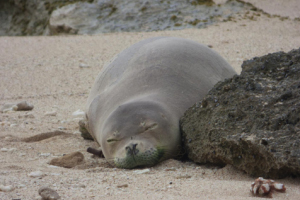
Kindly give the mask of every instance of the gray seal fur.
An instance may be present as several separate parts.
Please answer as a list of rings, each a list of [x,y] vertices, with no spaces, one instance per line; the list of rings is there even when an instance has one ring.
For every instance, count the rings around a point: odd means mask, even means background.
[[[92,88],[88,98],[86,112],[88,129],[93,138],[99,143],[106,159],[115,166],[123,168],[132,168],[140,166],[151,166],[161,161],[178,155],[180,148],[180,136],[179,119],[187,109],[206,95],[211,88],[219,81],[230,78],[237,73],[219,54],[207,47],[196,42],[187,39],[170,37],[157,37],[147,39],[130,46],[115,57],[99,74]]]

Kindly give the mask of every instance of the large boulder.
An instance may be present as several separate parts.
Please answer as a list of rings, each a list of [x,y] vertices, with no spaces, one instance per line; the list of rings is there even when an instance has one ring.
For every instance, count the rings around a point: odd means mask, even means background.
[[[234,20],[238,16],[250,17],[249,11],[264,14],[261,10],[255,8],[251,4],[236,0],[226,1],[202,0],[186,0],[188,1],[176,0],[169,1],[161,0],[156,0],[152,1],[146,0],[128,0],[124,1],[104,0],[6,0],[0,2],[0,35],[46,35],[69,34],[95,34],[111,32],[151,31],[166,30],[175,30],[187,28],[202,28],[217,22]]]
[[[230,164],[254,176],[259,176],[277,178],[282,178],[286,176],[300,176],[300,48],[287,53],[281,52],[275,53],[245,61],[242,65],[242,73],[215,85],[206,97],[186,111],[181,120],[181,127],[183,135],[183,143],[189,158],[198,163],[212,163],[221,165]]]
[[[64,6],[78,2],[91,2],[94,0],[0,0],[0,25],[1,23],[0,32],[0,36],[5,35],[15,36],[26,35],[49,35],[49,19],[52,11]]]
[[[92,2],[78,2],[64,6],[53,11],[50,17],[49,26],[51,35],[64,34],[94,34],[112,32],[152,31],[167,30],[174,30],[188,28],[202,28],[219,21],[231,20],[237,13],[241,14],[255,8],[251,5],[238,1],[230,1],[220,5],[215,4],[212,0],[191,0],[185,1],[179,0],[165,1],[157,0],[153,1],[143,0],[129,0],[125,1],[103,0],[95,0]]]
[[[18,35],[41,35],[45,30],[47,26],[47,23],[49,16],[48,12],[45,7],[44,4],[45,1],[21,0],[6,0],[4,1],[0,1],[0,25],[1,23],[0,31],[0,35],[9,35],[13,36]]]

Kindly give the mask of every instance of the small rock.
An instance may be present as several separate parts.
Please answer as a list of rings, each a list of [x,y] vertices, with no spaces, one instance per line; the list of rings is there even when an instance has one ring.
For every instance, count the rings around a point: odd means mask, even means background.
[[[150,169],[144,169],[142,170],[138,170],[132,171],[136,174],[146,174],[150,172]]]
[[[4,113],[11,111],[17,111],[18,108],[16,104],[8,103],[4,104],[1,108],[0,111]]]
[[[51,111],[47,112],[43,115],[48,116],[56,116],[57,114],[57,112],[55,111]]]
[[[56,191],[50,188],[46,187],[41,187],[38,191],[39,194],[42,198],[42,200],[56,200],[61,199],[61,198]]]
[[[6,186],[2,185],[0,185],[0,191],[7,192],[13,191],[14,189],[15,188],[11,185]]]
[[[177,176],[176,179],[187,179],[192,177],[189,175],[180,175],[182,176]]]
[[[9,150],[6,148],[1,148],[0,151],[3,152],[7,152]]]
[[[40,153],[40,156],[49,157],[51,154],[52,153]]]
[[[85,188],[87,187],[83,184],[75,184],[71,186],[74,188]]]
[[[24,184],[20,184],[16,187],[19,188],[23,188],[27,186]]]
[[[165,171],[176,171],[176,168],[172,167],[170,168],[166,168]]]
[[[44,173],[40,171],[36,171],[29,173],[28,176],[31,177],[40,177],[44,176]]]
[[[82,63],[80,63],[79,67],[82,68],[90,68],[90,66],[86,64]]]
[[[58,166],[50,165],[47,167],[52,168],[58,168]]]
[[[49,164],[52,165],[68,168],[71,168],[76,166],[82,163],[84,159],[84,155],[80,152],[75,152],[71,153],[59,158],[55,158],[51,160]]]
[[[59,130],[66,130],[66,128],[61,126],[62,127],[58,127]]]
[[[18,125],[16,124],[10,124],[10,127],[14,127]]]
[[[71,114],[74,116],[85,116],[85,112],[79,109]]]
[[[117,188],[121,188],[128,187],[128,184],[121,184],[123,185],[118,185]]]
[[[23,101],[17,104],[18,109],[16,110],[21,111],[26,111],[31,110],[35,107],[33,105],[28,103],[29,102]]]

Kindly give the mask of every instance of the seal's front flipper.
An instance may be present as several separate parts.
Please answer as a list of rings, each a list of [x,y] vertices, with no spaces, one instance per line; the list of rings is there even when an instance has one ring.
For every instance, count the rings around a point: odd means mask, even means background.
[[[89,140],[94,140],[94,139],[91,135],[88,130],[87,124],[87,120],[85,119],[81,120],[79,122],[79,130],[81,133],[81,135],[84,139]]]
[[[87,152],[88,152],[101,158],[105,158],[101,149],[98,150],[90,147],[88,149],[87,147]]]

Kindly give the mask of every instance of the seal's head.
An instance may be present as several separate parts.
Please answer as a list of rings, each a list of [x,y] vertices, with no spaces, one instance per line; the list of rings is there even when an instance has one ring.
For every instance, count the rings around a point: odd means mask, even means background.
[[[180,134],[174,134],[174,131],[179,131],[179,128],[174,126],[179,126],[179,122],[174,122],[175,118],[166,111],[159,103],[147,101],[137,101],[124,104],[115,109],[105,122],[102,130],[103,132],[101,140],[101,145],[105,158],[112,164],[121,168],[132,168],[142,166],[151,166],[156,164],[161,161],[174,156],[174,154],[178,154],[180,149]]]

